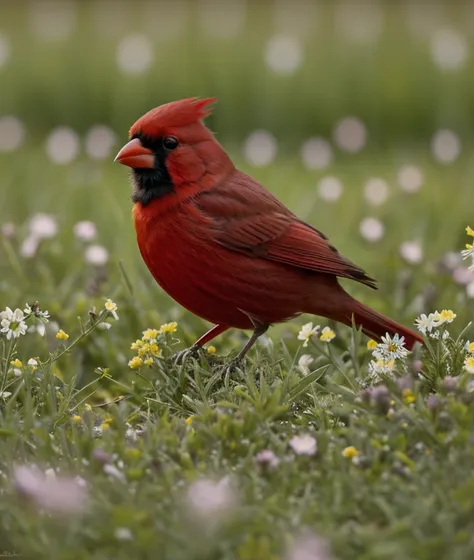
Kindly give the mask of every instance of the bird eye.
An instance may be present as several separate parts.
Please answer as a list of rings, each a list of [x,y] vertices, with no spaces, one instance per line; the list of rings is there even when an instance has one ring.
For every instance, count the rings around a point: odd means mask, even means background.
[[[163,145],[165,149],[170,151],[174,150],[178,147],[179,143],[179,142],[177,138],[172,136],[168,136],[163,139]]]

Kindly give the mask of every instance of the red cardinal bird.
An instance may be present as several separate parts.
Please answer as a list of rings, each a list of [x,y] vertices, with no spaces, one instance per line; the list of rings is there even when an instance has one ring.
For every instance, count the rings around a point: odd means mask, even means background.
[[[353,320],[369,336],[378,341],[384,333],[404,335],[407,348],[411,349],[416,341],[423,342],[419,335],[357,301],[344,291],[336,278],[348,278],[376,289],[375,282],[363,270],[340,254],[323,233],[298,218],[258,182],[235,168],[230,158],[202,121],[210,112],[209,105],[217,100],[190,98],[163,105],[148,112],[131,127],[129,141],[120,151],[115,160],[133,169],[133,211],[139,249],[145,262],[158,284],[180,305],[216,325],[194,344],[198,348],[229,328],[253,329],[253,334],[237,357],[242,358],[261,334],[273,323],[283,322],[303,313],[319,315],[350,326]]]

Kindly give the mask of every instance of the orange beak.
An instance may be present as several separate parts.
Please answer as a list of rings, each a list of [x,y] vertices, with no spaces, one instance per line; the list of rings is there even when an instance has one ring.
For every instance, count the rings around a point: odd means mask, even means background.
[[[134,138],[125,145],[118,153],[114,161],[133,168],[153,168],[155,164],[155,160],[153,152],[143,146],[138,138]]]

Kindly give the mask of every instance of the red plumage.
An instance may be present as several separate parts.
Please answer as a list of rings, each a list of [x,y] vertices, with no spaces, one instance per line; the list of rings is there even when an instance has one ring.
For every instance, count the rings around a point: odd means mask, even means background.
[[[423,342],[419,335],[374,311],[348,295],[338,283],[337,277],[352,279],[372,287],[376,284],[363,270],[340,254],[322,233],[299,219],[258,182],[235,168],[225,151],[202,122],[214,99],[198,100],[193,98],[174,102],[154,109],[139,119],[130,130],[132,141],[121,150],[116,159],[134,169],[134,218],[138,244],[144,260],[157,282],[177,302],[195,314],[219,326],[197,341],[203,344],[230,327],[255,330],[255,338],[271,324],[281,322],[303,313],[320,315],[348,325],[354,320],[366,334],[377,340],[386,333],[404,335],[407,347],[411,349],[416,341]]]

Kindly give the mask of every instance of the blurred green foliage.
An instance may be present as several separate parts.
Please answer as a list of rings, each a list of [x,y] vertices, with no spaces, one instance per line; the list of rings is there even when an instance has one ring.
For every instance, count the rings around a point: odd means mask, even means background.
[[[138,116],[152,107],[177,98],[192,96],[216,96],[223,102],[211,125],[224,137],[239,139],[256,127],[266,128],[287,143],[315,134],[329,135],[336,121],[347,114],[355,114],[369,126],[372,146],[398,140],[423,141],[440,126],[453,128],[467,138],[474,120],[474,57],[470,56],[474,10],[470,2],[389,1],[283,2],[160,0],[154,1],[43,1],[21,2],[4,0],[0,6],[0,32],[11,44],[11,58],[0,69],[1,90],[0,113],[12,113],[24,118],[31,132],[40,136],[57,124],[68,124],[81,133],[97,122],[109,123],[115,130],[125,131]],[[301,47],[302,62],[293,73],[279,74],[264,61],[270,38],[281,35],[294,37]],[[144,73],[126,73],[117,66],[117,50],[125,37],[138,34],[150,40],[152,61]],[[445,70],[433,58],[434,49],[440,56],[463,59],[459,65]],[[229,27],[229,19],[238,21]]]

